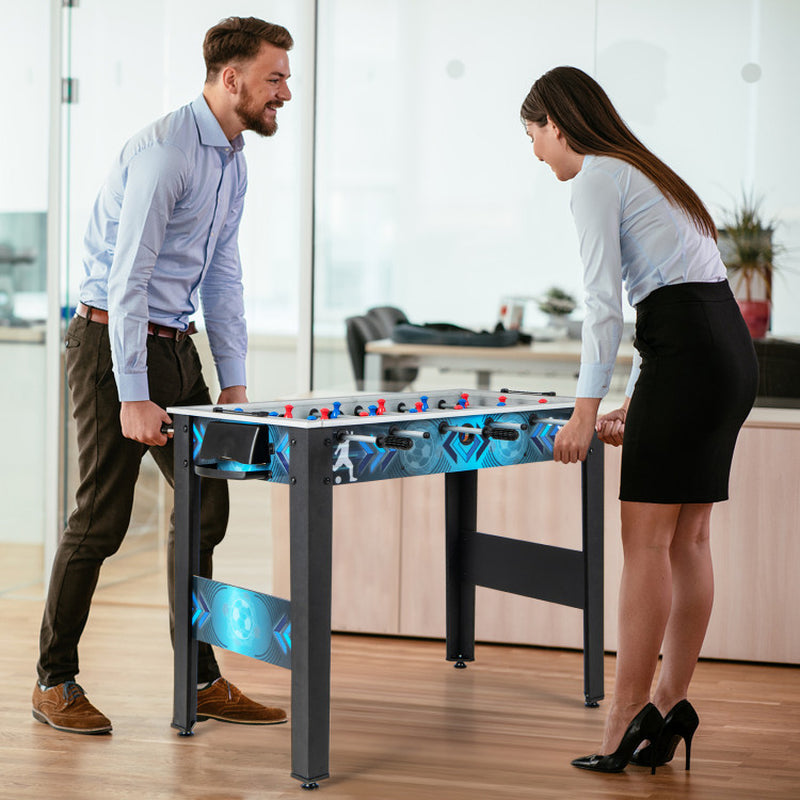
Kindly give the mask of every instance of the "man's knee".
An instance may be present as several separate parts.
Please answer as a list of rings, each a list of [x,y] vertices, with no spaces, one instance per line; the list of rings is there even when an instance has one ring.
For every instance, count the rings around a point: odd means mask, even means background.
[[[205,479],[201,485],[201,506],[200,510],[201,524],[201,549],[206,550],[211,549],[221,542],[225,535],[229,518],[229,497],[227,483],[221,480]]]
[[[87,530],[74,530],[68,525],[62,536],[59,546],[59,551],[72,553],[70,558],[101,562],[115,554],[119,549],[125,537],[127,529],[107,528],[95,525]]]

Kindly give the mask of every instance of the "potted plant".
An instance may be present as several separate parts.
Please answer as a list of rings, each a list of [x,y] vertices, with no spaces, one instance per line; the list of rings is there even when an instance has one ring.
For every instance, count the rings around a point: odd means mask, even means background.
[[[562,336],[570,336],[570,323],[568,318],[576,306],[576,302],[572,295],[560,288],[553,286],[536,299],[539,310],[548,316],[548,327],[555,333]]]
[[[545,294],[538,299],[538,307],[543,313],[547,314],[550,319],[550,324],[562,327],[565,323],[565,318],[576,308],[576,301],[569,293],[557,287],[551,287]]]
[[[773,242],[775,221],[763,219],[761,212],[761,200],[743,192],[741,201],[725,214],[722,227],[719,231],[719,247],[743,316],[754,339],[763,338],[769,327],[773,278],[776,258],[779,248]]]

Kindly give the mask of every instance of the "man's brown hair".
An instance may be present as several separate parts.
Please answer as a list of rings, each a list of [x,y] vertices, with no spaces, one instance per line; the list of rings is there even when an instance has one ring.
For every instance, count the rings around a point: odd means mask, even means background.
[[[232,62],[244,62],[256,57],[264,42],[284,50],[291,50],[294,40],[284,27],[252,17],[245,18],[230,17],[223,20],[207,31],[203,44],[203,54],[207,68],[206,83],[214,82],[222,68]]]

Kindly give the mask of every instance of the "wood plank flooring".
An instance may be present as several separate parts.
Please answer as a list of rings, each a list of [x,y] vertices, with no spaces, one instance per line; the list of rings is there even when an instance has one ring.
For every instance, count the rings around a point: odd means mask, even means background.
[[[630,766],[624,774],[607,776],[579,771],[569,765],[570,758],[593,752],[600,739],[606,701],[596,710],[582,706],[582,654],[520,647],[478,646],[476,663],[462,671],[445,662],[442,642],[336,635],[333,642],[331,779],[323,781],[317,796],[331,800],[461,800],[468,797],[484,800],[632,798],[786,800],[800,798],[800,669],[707,661],[699,665],[692,697],[702,721],[694,741],[692,771],[684,773],[682,745],[674,762],[651,777],[648,770]],[[290,725],[250,728],[209,721],[197,724],[195,736],[181,739],[171,728],[172,667],[162,577],[156,573],[121,584],[115,582],[99,590],[81,648],[82,670],[79,679],[93,702],[111,718],[115,729],[111,736],[93,737],[61,733],[35,721],[30,714],[41,600],[0,597],[0,798],[14,800],[33,798],[136,800],[244,800],[306,797],[289,773]],[[290,673],[228,652],[219,656],[226,676],[255,698],[289,707]],[[613,684],[613,657],[606,658],[607,688]]]

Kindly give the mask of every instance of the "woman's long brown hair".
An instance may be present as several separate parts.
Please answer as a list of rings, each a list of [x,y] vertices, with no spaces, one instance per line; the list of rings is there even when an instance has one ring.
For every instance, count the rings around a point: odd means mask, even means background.
[[[574,67],[561,66],[548,71],[535,82],[522,105],[521,114],[524,121],[544,125],[549,117],[561,131],[571,149],[580,154],[605,155],[618,158],[630,164],[645,174],[672,203],[682,209],[691,219],[702,234],[717,239],[717,229],[712,217],[698,196],[686,182],[642,144],[626,125],[600,85],[586,73]]]

